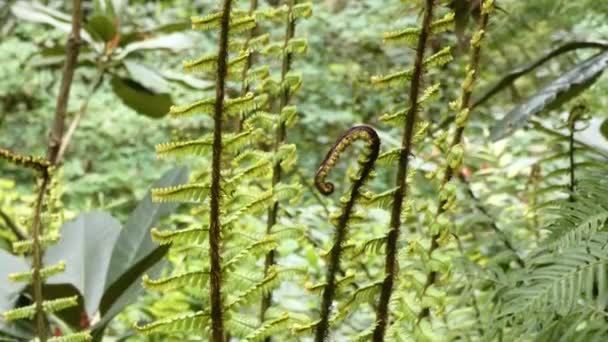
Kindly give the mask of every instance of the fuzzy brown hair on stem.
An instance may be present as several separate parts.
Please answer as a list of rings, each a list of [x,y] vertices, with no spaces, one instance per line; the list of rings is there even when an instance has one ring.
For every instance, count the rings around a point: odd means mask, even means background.
[[[334,184],[325,180],[329,173],[334,167],[344,151],[357,140],[363,140],[365,144],[364,156],[359,162],[360,168],[353,180],[348,199],[343,204],[337,224],[327,272],[325,286],[322,297],[320,322],[316,326],[315,341],[320,342],[325,340],[328,333],[331,305],[335,295],[336,285],[336,276],[340,267],[340,258],[342,250],[342,245],[346,237],[349,220],[355,204],[359,197],[361,188],[369,177],[379,153],[380,145],[380,140],[375,130],[371,126],[359,125],[350,129],[339,138],[329,151],[317,171],[315,177],[315,184],[318,190],[325,195],[330,195],[334,190]]]
[[[410,105],[404,125],[404,131],[399,159],[396,183],[397,190],[393,198],[393,206],[391,211],[390,228],[387,238],[385,268],[385,278],[382,286],[379,303],[376,312],[376,327],[373,334],[373,341],[383,341],[389,316],[389,305],[397,270],[396,266],[397,248],[401,224],[402,205],[407,193],[407,177],[409,165],[409,157],[411,152],[417,113],[419,108],[419,101],[423,80],[425,52],[430,34],[435,0],[425,0],[426,6],[422,25],[417,44],[415,62],[409,89],[409,101]]]
[[[232,0],[224,0],[221,21],[220,30],[216,88],[216,95],[213,121],[214,121],[212,164],[209,226],[210,282],[209,299],[210,297],[212,333],[211,342],[224,342],[223,308],[221,288],[222,278],[221,255],[221,229],[220,216],[221,178],[222,128],[222,121],[226,83],[228,51],[228,39],[230,24],[230,16]]]

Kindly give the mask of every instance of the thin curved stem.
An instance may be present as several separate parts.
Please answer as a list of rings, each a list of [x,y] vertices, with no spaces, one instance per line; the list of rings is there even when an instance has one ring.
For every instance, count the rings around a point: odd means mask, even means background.
[[[373,168],[379,153],[380,144],[380,140],[374,129],[368,126],[361,125],[352,128],[339,138],[330,150],[318,170],[315,179],[315,185],[323,194],[328,195],[332,193],[334,188],[333,184],[325,182],[325,178],[329,172],[334,166],[341,153],[356,140],[361,139],[367,142],[365,153],[365,162],[361,164],[360,170],[358,171],[357,178],[352,185],[348,201],[343,205],[336,229],[333,244],[330,253],[330,257],[324,290],[322,295],[321,312],[320,320],[317,326],[315,337],[315,342],[321,342],[325,340],[328,334],[329,322],[331,311],[331,305],[335,296],[336,284],[336,277],[340,267],[340,258],[342,250],[342,245],[345,240],[349,219],[355,204],[359,196],[359,191],[369,176]]]

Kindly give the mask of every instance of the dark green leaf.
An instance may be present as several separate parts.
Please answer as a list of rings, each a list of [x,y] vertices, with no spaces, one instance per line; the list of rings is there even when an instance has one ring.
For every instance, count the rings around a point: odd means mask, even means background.
[[[112,249],[121,231],[120,223],[109,214],[101,212],[93,212],[80,215],[63,225],[60,231],[61,239],[58,244],[49,247],[46,252],[44,263],[50,266],[64,260],[67,269],[62,273],[48,279],[48,284],[72,284],[84,298],[86,311],[89,316],[93,316],[97,309],[105,288],[106,275],[109,270]]]
[[[605,119],[602,123],[600,127],[600,132],[607,140],[608,138],[608,119]]]
[[[166,93],[157,93],[134,80],[129,78],[123,78],[115,76],[113,77],[111,82],[114,93],[122,100],[124,104],[131,108],[140,114],[155,118],[159,118],[165,116],[168,112],[173,103],[171,96]]]
[[[107,42],[113,39],[117,32],[115,25],[112,20],[108,17],[103,15],[96,15],[89,19],[89,20],[84,26],[86,30],[90,33],[92,37],[99,41]]]
[[[604,52],[589,59],[575,67],[549,84],[529,99],[506,114],[504,118],[495,125],[492,130],[491,137],[494,140],[502,139],[524,125],[530,117],[543,111],[553,109],[575,97],[594,83],[608,65],[608,52]]]

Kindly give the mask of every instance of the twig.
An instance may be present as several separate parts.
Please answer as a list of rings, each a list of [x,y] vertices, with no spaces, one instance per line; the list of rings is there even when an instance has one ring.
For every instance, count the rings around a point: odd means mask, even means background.
[[[72,139],[75,132],[87,110],[88,109],[88,105],[92,97],[96,92],[99,88],[103,79],[103,75],[105,70],[106,69],[102,67],[98,67],[98,70],[96,74],[93,82],[90,88],[86,97],[81,104],[79,109],[71,123],[62,139],[60,147],[57,154],[56,162],[59,163],[61,162],[66,151]]]
[[[24,240],[28,239],[26,234],[22,229],[17,226],[7,213],[0,209],[0,216],[11,231],[16,235],[19,240]]]
[[[56,165],[59,151],[65,128],[65,120],[71,87],[79,53],[81,41],[80,33],[82,17],[81,4],[81,0],[73,0],[72,19],[72,28],[66,46],[66,58],[63,70],[63,75],[59,93],[57,98],[54,119],[49,136],[49,141],[48,145],[47,158],[52,165]]]

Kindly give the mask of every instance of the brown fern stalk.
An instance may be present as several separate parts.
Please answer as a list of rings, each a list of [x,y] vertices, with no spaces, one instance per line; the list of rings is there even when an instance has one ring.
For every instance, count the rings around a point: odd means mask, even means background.
[[[397,244],[400,232],[402,207],[407,194],[407,176],[409,165],[409,157],[411,153],[413,136],[417,113],[419,109],[419,99],[422,88],[424,68],[423,68],[425,53],[430,33],[435,0],[426,0],[426,6],[423,19],[422,26],[418,40],[414,67],[409,90],[409,102],[410,106],[406,116],[398,167],[396,182],[396,189],[393,199],[393,205],[391,213],[390,228],[387,238],[385,268],[385,278],[382,286],[379,303],[376,312],[376,327],[373,333],[373,341],[383,341],[389,316],[389,304],[394,284],[394,280],[397,274],[396,264],[397,250]]]
[[[357,140],[362,140],[366,141],[365,156],[365,161],[361,163],[361,168],[351,188],[349,199],[342,207],[330,253],[330,257],[324,290],[322,295],[321,312],[320,319],[316,329],[315,342],[322,342],[327,338],[331,311],[331,305],[335,295],[337,274],[340,268],[340,258],[342,250],[342,245],[346,237],[349,220],[355,204],[359,197],[361,188],[369,177],[379,153],[380,145],[380,140],[375,130],[369,126],[361,125],[350,129],[337,140],[325,157],[315,176],[315,184],[318,190],[325,195],[331,194],[334,189],[334,184],[324,181],[327,175],[335,165],[338,159],[345,149]]]
[[[469,69],[470,73],[462,88],[461,100],[460,101],[459,113],[468,112],[471,110],[471,98],[475,81],[477,80],[479,72],[479,64],[481,53],[481,41],[473,42],[471,44]],[[490,10],[483,10],[485,4],[494,0],[486,0],[479,3],[482,15],[479,22],[478,33],[482,36],[476,37],[480,40],[482,39],[489,21]],[[448,151],[455,146],[461,143],[466,125],[466,121],[458,125],[449,147]],[[447,162],[445,173],[440,186],[441,192],[452,179],[456,170]],[[436,282],[438,275],[438,271],[432,271],[427,274],[427,278],[421,295],[424,296],[429,287]],[[431,243],[428,253],[429,257],[439,246],[440,232],[432,236]],[[446,210],[447,199],[440,199],[437,209],[436,217],[442,215]],[[430,310],[425,308],[418,314],[418,322],[430,315]]]
[[[292,58],[292,53],[286,51],[289,41],[295,36],[295,19],[292,13],[295,0],[288,0],[288,11],[286,15],[285,33],[284,40],[284,51],[282,61],[281,80],[281,84],[283,84],[287,75],[291,68]],[[266,233],[270,234],[275,223],[276,225],[279,208],[279,203],[275,202],[268,210],[267,221],[267,228]],[[286,131],[286,124],[283,122],[279,122],[275,134],[275,140],[273,150],[276,152],[285,141]],[[272,293],[270,292],[262,297],[260,312],[260,321],[264,321],[266,311],[270,307],[272,299]],[[291,95],[288,86],[280,93],[278,112],[279,117],[282,110],[288,105]],[[274,187],[281,181],[282,173],[280,162],[278,162],[273,166],[272,177],[272,187]],[[267,276],[270,267],[275,264],[275,250],[270,250],[265,257],[265,266],[264,275]]]
[[[221,287],[222,283],[221,254],[221,234],[220,211],[221,183],[222,125],[222,121],[226,83],[228,51],[228,41],[232,0],[224,0],[220,29],[217,76],[216,85],[216,94],[213,120],[214,120],[213,148],[212,161],[211,188],[209,228],[210,268],[210,289],[209,296],[211,308],[212,333],[211,342],[224,342],[224,329],[222,299]]]

